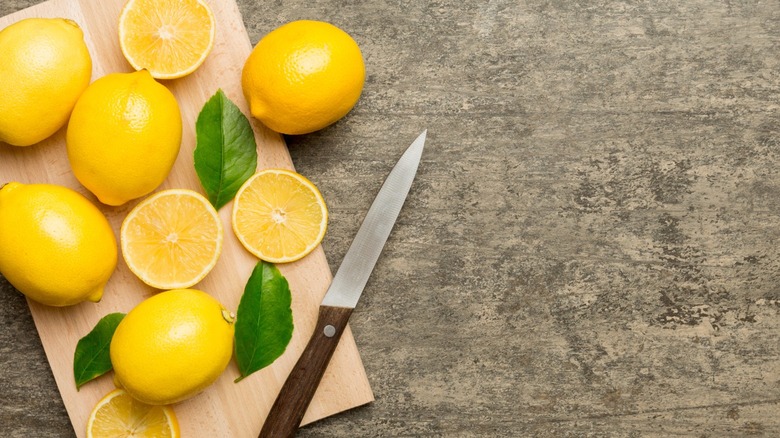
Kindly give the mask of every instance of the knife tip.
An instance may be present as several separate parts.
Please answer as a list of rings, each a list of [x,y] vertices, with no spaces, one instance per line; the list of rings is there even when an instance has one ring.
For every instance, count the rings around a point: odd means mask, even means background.
[[[421,150],[426,140],[427,134],[427,129],[424,129],[422,132],[413,143],[412,145],[415,146],[419,147]]]

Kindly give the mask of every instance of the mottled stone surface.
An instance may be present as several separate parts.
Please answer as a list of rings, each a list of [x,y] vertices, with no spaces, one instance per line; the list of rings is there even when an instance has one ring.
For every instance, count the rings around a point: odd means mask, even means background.
[[[405,147],[424,127],[430,130],[420,175],[351,322],[377,401],[302,429],[300,437],[456,436],[461,437],[665,437],[780,436],[780,68],[780,1],[571,1],[567,0],[311,1],[239,2],[253,43],[277,25],[300,18],[329,20],[355,36],[367,60],[368,76],[362,100],[344,121],[315,134],[287,139],[297,169],[319,185],[330,206],[331,222],[323,246],[335,271],[382,180]],[[0,284],[0,436],[70,437],[72,432],[24,300],[6,283]],[[3,0],[0,15],[34,4],[34,0]]]

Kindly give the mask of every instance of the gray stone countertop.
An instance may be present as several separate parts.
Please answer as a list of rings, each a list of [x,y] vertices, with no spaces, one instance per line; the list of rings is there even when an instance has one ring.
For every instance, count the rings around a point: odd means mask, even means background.
[[[314,1],[238,2],[253,44],[281,23],[304,18],[329,21],[348,31],[359,42],[367,62],[367,82],[360,102],[347,118],[318,133],[286,139],[297,169],[318,184],[331,208],[330,228],[323,245],[334,272],[382,180],[404,148],[424,127],[430,130],[425,155],[410,196],[351,323],[377,401],[301,429],[301,437],[667,437],[780,436],[780,62],[780,1],[572,1],[566,0]],[[23,297],[1,280],[0,284],[0,437],[71,437],[73,433]],[[36,0],[3,0],[0,16],[34,4]]]

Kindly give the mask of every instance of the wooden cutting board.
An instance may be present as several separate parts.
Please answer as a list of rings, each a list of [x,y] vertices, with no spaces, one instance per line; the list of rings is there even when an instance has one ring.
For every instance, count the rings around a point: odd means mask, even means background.
[[[317,308],[332,277],[321,247],[300,261],[278,266],[289,282],[293,297],[294,333],[286,352],[272,365],[237,383],[238,369],[233,361],[215,384],[201,394],[174,406],[184,437],[256,437],[281,385],[305,346],[316,322]],[[48,307],[28,300],[31,311],[54,376],[76,433],[82,438],[90,411],[99,399],[113,388],[112,374],[106,375],[76,390],[73,375],[73,355],[77,341],[88,332],[102,316],[112,312],[127,312],[140,302],[156,292],[132,275],[119,254],[120,260],[100,303],[87,303],[65,308]],[[163,82],[177,97],[183,116],[183,136],[181,150],[171,174],[160,188],[189,188],[203,193],[193,167],[193,150],[195,146],[195,119],[206,100],[220,88],[238,105],[245,114],[249,114],[240,87],[241,68],[252,47],[234,0],[208,0],[217,21],[216,43],[204,65],[188,77]],[[117,37],[117,21],[124,0],[51,0],[0,19],[0,29],[27,17],[63,17],[72,19],[82,27],[93,61],[92,81],[108,73],[131,71],[120,50]],[[71,172],[65,150],[65,128],[38,145],[21,148],[0,143],[0,182],[53,183],[73,188],[86,196],[102,209],[111,223],[117,236],[121,221],[138,200],[115,208],[100,205],[96,198],[79,184]],[[374,400],[352,335],[347,329],[304,419],[305,424]],[[229,308],[236,309],[245,284],[257,260],[243,248],[233,234],[230,222],[231,203],[219,210],[226,231],[223,252],[216,267],[196,288],[207,291]],[[292,168],[291,159],[281,136],[252,119],[259,155],[258,169],[273,167]]]

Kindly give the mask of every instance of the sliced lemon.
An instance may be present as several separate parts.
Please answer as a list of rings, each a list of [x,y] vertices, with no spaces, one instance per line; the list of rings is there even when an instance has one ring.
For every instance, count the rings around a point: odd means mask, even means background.
[[[127,216],[123,222],[120,232],[122,254],[130,270],[146,284],[159,289],[173,289],[188,288],[203,279],[215,265],[222,249],[223,233],[221,221],[216,211],[206,198],[194,191],[183,189],[172,189],[158,192],[138,204]]]
[[[119,19],[119,37],[121,49],[126,59],[136,70],[147,69],[155,79],[174,79],[190,74],[202,64],[213,47],[216,27],[214,15],[208,5],[200,0],[128,0],[124,6]]]
[[[180,434],[178,423],[172,408],[168,406],[153,406],[144,404],[134,399],[122,389],[115,389],[102,398],[92,410],[87,425],[87,438],[122,438],[126,437],[145,438],[178,438]]]
[[[232,224],[235,234],[246,249],[262,260],[274,263],[285,263],[301,259],[318,246],[326,233],[328,214],[325,202],[320,192],[313,183],[298,173],[282,169],[269,169],[258,172],[243,184],[236,195],[233,207]]]

